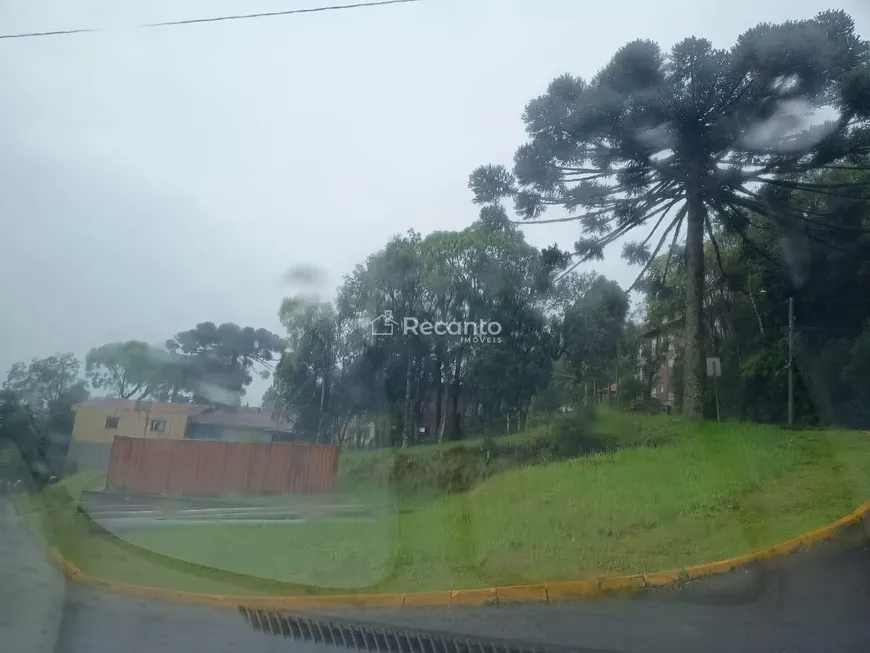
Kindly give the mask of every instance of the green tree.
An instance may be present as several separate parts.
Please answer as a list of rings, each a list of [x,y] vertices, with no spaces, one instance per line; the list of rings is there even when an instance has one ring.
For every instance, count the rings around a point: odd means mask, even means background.
[[[537,402],[536,407],[544,413],[553,413],[558,411],[563,407],[573,407],[579,405],[583,399],[583,393],[571,362],[566,355],[562,354],[552,364],[550,379],[546,387],[536,396]]]
[[[292,416],[299,432],[313,435],[320,442],[342,442],[350,419],[376,410],[380,404],[376,383],[377,371],[372,364],[372,352],[369,348],[370,326],[339,310],[330,302],[311,302],[295,297],[283,300],[279,314],[288,334],[288,346],[275,370],[273,385],[264,401],[273,400],[280,414]]]
[[[49,481],[53,476],[46,454],[46,440],[30,405],[15,391],[3,388],[0,392],[0,449],[4,449],[7,443],[17,450],[36,484],[40,487]]]
[[[548,332],[550,315],[558,301],[556,289],[567,294],[568,283],[553,284],[553,278],[564,261],[551,247],[543,252],[526,243],[523,234],[498,216],[504,214],[494,207],[466,230],[435,232],[424,238],[413,232],[394,238],[349,275],[339,291],[338,310],[347,329],[335,342],[354,364],[340,363],[334,367],[354,412],[389,412],[396,427],[394,444],[414,444],[422,410],[434,411],[438,439],[461,437],[461,424],[474,422],[472,416],[461,416],[461,404],[467,404],[478,417],[476,426],[489,433],[498,422],[514,430],[528,413],[532,397],[546,385],[555,351],[555,334]],[[454,335],[410,334],[389,338],[361,338],[360,327],[367,333],[370,321],[388,309],[398,322],[407,317],[434,323],[497,321],[505,332],[502,340],[475,344]],[[307,373],[288,361],[287,369],[298,375],[300,390]]]
[[[159,365],[156,359],[157,355],[154,348],[144,342],[132,340],[131,341],[110,343],[91,349],[86,357],[86,375],[93,389],[106,390],[110,395],[125,399],[143,399],[147,397],[158,374]]]
[[[291,349],[285,352],[276,367],[271,388],[274,394],[275,408],[280,415],[292,416],[297,432],[316,436],[320,422],[320,394],[318,386],[318,372],[306,359],[307,351]]]
[[[852,18],[840,11],[827,11],[810,20],[791,21],[778,25],[762,24],[744,33],[730,50],[715,49],[708,40],[691,37],[680,42],[666,55],[651,41],[635,41],[621,48],[604,68],[589,81],[566,75],[553,80],[545,94],[529,103],[523,116],[531,141],[517,150],[512,173],[502,166],[483,166],[472,173],[469,183],[477,203],[492,204],[510,196],[522,220],[538,220],[548,206],[561,206],[569,214],[554,221],[581,221],[584,234],[573,250],[580,261],[601,258],[605,247],[638,227],[651,226],[644,241],[624,245],[623,255],[629,262],[648,265],[668,242],[678,243],[685,227],[686,290],[684,301],[684,413],[691,418],[702,415],[704,380],[702,324],[705,231],[711,239],[716,224],[745,238],[751,212],[766,214],[779,224],[803,230],[816,240],[826,239],[828,215],[796,210],[782,197],[795,190],[819,194],[840,192],[836,185],[805,182],[799,176],[811,170],[837,167],[843,160],[866,153],[870,144],[870,46],[855,34]],[[802,119],[813,110],[827,110],[834,118],[823,124],[808,124]]]
[[[750,213],[749,240],[719,227],[714,232],[717,241],[705,244],[705,290],[702,306],[704,348],[722,361],[722,377],[716,382],[721,413],[725,417],[781,422],[786,420],[788,299],[793,296],[796,316],[796,417],[802,421],[849,425],[866,425],[861,374],[850,380],[851,370],[859,369],[863,359],[859,342],[870,319],[870,197],[867,184],[868,172],[861,165],[805,176],[804,180],[827,185],[849,184],[849,197],[836,193],[824,195],[796,192],[786,199],[794,211],[808,209],[829,215],[824,243],[803,232],[786,229],[772,217]],[[644,285],[649,329],[670,322],[679,326],[682,319],[686,271],[682,256],[661,254],[650,266],[653,279]],[[707,414],[715,414],[715,400],[711,387],[705,394]],[[682,383],[678,368],[672,380],[672,388]],[[670,262],[670,272],[663,282],[661,272]]]
[[[411,231],[406,235],[393,237],[383,249],[372,255],[348,277],[340,293],[341,313],[361,322],[369,321],[390,310],[394,319],[400,323],[406,318],[421,319],[425,288],[423,260],[421,253],[422,239],[418,233]],[[374,381],[384,394],[386,403],[396,415],[401,431],[398,440],[405,447],[414,439],[415,394],[422,356],[427,346],[417,337],[410,335],[396,338],[379,338],[369,346],[379,351],[374,356],[384,363],[384,374]]]
[[[0,393],[0,439],[13,443],[26,460],[34,457],[39,448],[39,434],[31,408],[23,398],[16,392],[5,387]]]
[[[601,388],[616,380],[615,376],[619,352],[618,347],[629,306],[627,296],[617,283],[598,275],[590,275],[583,292],[566,311],[562,324],[562,350],[573,367],[578,383],[582,386],[590,382]]]
[[[748,390],[750,410],[784,421],[787,398],[786,341],[789,296],[794,299],[796,342],[795,357],[797,381],[796,410],[798,419],[867,428],[870,424],[865,376],[860,371],[867,361],[862,345],[870,319],[870,173],[862,165],[807,175],[806,182],[848,188],[848,194],[795,192],[786,199],[793,210],[827,214],[832,231],[824,243],[806,233],[787,231],[765,216],[753,215],[751,229],[755,230],[760,248],[739,247],[732,275],[749,300],[744,311],[744,328],[731,339],[757,348],[761,355],[752,359],[753,383],[761,388]],[[770,406],[760,404],[760,399],[769,397]]]
[[[80,378],[81,362],[71,353],[52,355],[42,359],[32,359],[30,363],[16,363],[10,368],[3,388],[12,392],[28,405],[40,431],[67,436],[71,433],[74,419],[73,406],[87,399],[89,394],[85,381]]]
[[[152,351],[152,361],[154,365],[153,375],[148,385],[147,396],[151,400],[178,403],[186,403],[194,400],[198,371],[196,365],[192,364],[192,359],[176,352],[163,350],[154,347]]]
[[[80,379],[81,362],[71,353],[57,354],[41,359],[32,359],[30,363],[15,363],[9,371],[3,388],[14,391],[37,413],[47,413],[55,404],[64,403],[70,405],[86,399],[88,395],[84,380]]]
[[[285,370],[290,373],[280,379],[284,382],[285,400],[298,410],[311,405],[311,397],[305,397],[317,388],[317,423],[312,425],[318,442],[324,441],[329,425],[331,390],[335,371],[340,323],[333,305],[327,302],[310,303],[294,298],[288,298],[283,301],[279,313],[280,318],[287,331],[290,350],[293,354],[285,363]]]
[[[191,390],[195,401],[233,406],[239,405],[247,387],[253,379],[252,373],[257,373],[263,378],[268,378],[287,344],[278,336],[264,328],[242,327],[232,323],[216,324],[212,322],[202,322],[192,329],[180,332],[165,342],[165,348],[169,352],[184,359],[179,361],[180,370],[184,375],[184,385]]]

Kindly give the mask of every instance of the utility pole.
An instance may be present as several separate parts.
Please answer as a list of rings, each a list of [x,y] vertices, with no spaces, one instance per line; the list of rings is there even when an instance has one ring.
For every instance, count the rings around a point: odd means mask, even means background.
[[[788,323],[788,425],[793,427],[794,421],[794,356],[793,352],[794,346],[794,305],[793,296],[790,295],[788,305],[789,312]]]

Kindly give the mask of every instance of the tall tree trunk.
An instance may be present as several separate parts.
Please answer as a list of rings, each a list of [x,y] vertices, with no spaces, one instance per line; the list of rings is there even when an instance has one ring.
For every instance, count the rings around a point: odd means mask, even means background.
[[[457,407],[456,388],[452,380],[447,389],[447,408],[445,416],[445,440],[455,440],[457,435]]]
[[[442,354],[440,344],[436,344],[435,357],[435,373],[436,393],[435,416],[435,432],[438,436],[439,442],[442,438],[443,434],[441,429],[442,419],[443,388],[442,375],[443,367]]]
[[[748,293],[750,300],[758,325],[760,334],[764,335],[764,325],[756,302],[754,296],[754,294],[751,282],[751,275],[747,275],[747,287]]]
[[[412,403],[412,425],[410,441],[413,445],[417,445],[419,436],[418,427],[422,422],[423,417],[422,413],[423,409],[423,403],[421,400],[421,392],[422,374],[417,374],[415,379]]]
[[[683,412],[685,417],[693,419],[703,418],[705,373],[704,364],[702,318],[702,306],[704,287],[704,233],[707,211],[700,194],[699,185],[688,189],[688,213],[687,217],[686,258],[687,275],[684,342],[685,367],[684,371]]]
[[[484,408],[482,403],[476,400],[475,405],[475,413],[476,431],[479,433],[486,433],[485,419]]]
[[[408,447],[410,443],[410,438],[412,426],[412,359],[410,349],[408,346],[407,357],[404,405],[403,433],[402,438],[402,447]]]
[[[530,427],[532,416],[536,408],[536,397],[532,396],[529,400],[525,413],[524,425],[523,428],[527,431]]]
[[[446,397],[442,397],[442,404],[439,418],[438,441],[443,442],[445,438],[448,416],[450,389],[450,368],[449,364],[444,364],[444,382]]]
[[[449,389],[448,396],[450,407],[450,422],[449,426],[450,432],[450,439],[453,440],[459,439],[460,431],[460,383],[462,356],[462,351],[457,351],[453,379]]]
[[[338,444],[340,448],[344,448],[348,429],[348,425],[351,419],[350,413],[349,412],[345,414],[343,422],[340,416],[337,416],[337,423],[333,426],[335,427],[333,432],[336,434],[336,444]]]
[[[447,410],[449,402],[444,400],[441,414],[439,420],[438,441],[443,443],[445,435],[447,420]]]
[[[326,420],[328,385],[328,368],[325,367],[322,374],[321,391],[320,404],[317,433],[316,439],[317,443],[322,443],[326,424]]]
[[[462,435],[462,426],[461,396],[461,368],[462,364],[461,353],[457,354],[456,372],[454,379],[453,416],[453,429],[454,435],[458,440]]]

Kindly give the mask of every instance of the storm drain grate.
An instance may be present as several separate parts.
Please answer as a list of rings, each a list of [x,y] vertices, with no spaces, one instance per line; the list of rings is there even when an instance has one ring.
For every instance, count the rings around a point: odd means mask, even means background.
[[[240,606],[239,610],[251,627],[256,631],[297,641],[309,642],[375,653],[552,653],[556,651],[577,650],[562,647],[530,645],[447,634],[413,630],[404,630],[387,626],[372,626],[325,620],[244,608]]]

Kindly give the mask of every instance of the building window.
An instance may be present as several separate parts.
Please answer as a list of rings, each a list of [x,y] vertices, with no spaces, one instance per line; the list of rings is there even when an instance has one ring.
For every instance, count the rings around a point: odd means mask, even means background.
[[[660,386],[659,391],[659,395],[664,395],[664,386]]]
[[[115,416],[110,416],[105,418],[105,429],[117,429],[119,424],[119,417]]]
[[[161,433],[165,432],[167,422],[164,420],[152,420],[150,426],[150,431],[153,432]]]

